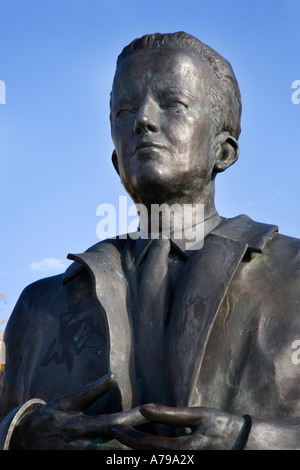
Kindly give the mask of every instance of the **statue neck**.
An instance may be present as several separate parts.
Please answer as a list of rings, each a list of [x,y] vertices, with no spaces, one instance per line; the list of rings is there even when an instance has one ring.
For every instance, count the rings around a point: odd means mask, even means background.
[[[213,191],[208,191],[207,194],[201,194],[201,197],[195,198],[182,197],[182,198],[177,197],[173,199],[157,202],[152,202],[151,204],[135,203],[139,216],[140,228],[141,232],[150,234],[161,233],[171,236],[176,232],[188,229],[199,224],[204,224],[204,231],[205,235],[216,226],[216,222],[219,217],[215,207]]]

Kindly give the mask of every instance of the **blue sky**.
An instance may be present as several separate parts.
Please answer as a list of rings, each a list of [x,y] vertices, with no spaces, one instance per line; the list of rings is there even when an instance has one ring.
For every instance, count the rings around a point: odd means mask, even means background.
[[[6,104],[0,104],[0,292],[8,298],[7,305],[0,301],[0,319],[7,319],[23,288],[37,279],[59,273],[69,266],[65,256],[70,252],[80,252],[97,242],[96,227],[99,220],[95,211],[102,202],[118,205],[119,196],[126,195],[111,164],[112,145],[109,124],[109,96],[117,56],[125,45],[135,38],[147,33],[185,30],[215,49],[230,61],[238,78],[243,100],[242,133],[240,139],[240,158],[235,165],[216,179],[216,203],[220,214],[229,217],[244,213],[256,220],[279,225],[280,232],[300,238],[299,202],[300,148],[299,143],[300,105],[292,104],[292,83],[300,78],[300,0],[205,0],[153,0],[147,3],[135,0],[109,2],[100,0],[0,0],[0,79],[6,86]]]

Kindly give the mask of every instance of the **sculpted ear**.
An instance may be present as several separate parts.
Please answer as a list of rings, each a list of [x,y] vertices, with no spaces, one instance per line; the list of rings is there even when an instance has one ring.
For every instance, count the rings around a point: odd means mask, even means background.
[[[112,162],[115,169],[118,174],[119,175],[120,175],[119,170],[118,160],[117,155],[115,149],[112,154]]]
[[[215,151],[214,149],[215,159],[214,172],[219,173],[224,171],[233,164],[237,161],[239,154],[239,146],[237,140],[232,136],[228,133],[222,133],[217,136],[215,143],[214,141]]]

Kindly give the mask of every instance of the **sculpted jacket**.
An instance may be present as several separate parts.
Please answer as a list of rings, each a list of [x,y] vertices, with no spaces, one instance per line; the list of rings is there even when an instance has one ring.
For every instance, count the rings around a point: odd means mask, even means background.
[[[279,234],[276,226],[257,223],[243,215],[232,219],[226,219],[206,237],[202,249],[190,253],[178,282],[165,338],[165,351],[160,363],[165,372],[164,384],[154,384],[155,400],[174,406],[202,406],[211,407],[239,415],[248,414],[261,420],[289,421],[300,416],[300,364],[293,360],[294,342],[300,339],[300,240]],[[41,280],[27,287],[20,297],[5,331],[6,363],[1,374],[0,441],[3,445],[7,428],[19,406],[32,398],[39,398],[47,402],[57,396],[74,391],[111,371],[116,376],[116,384],[112,390],[102,397],[87,411],[92,414],[107,413],[130,409],[140,403],[139,386],[135,371],[134,341],[132,324],[135,268],[132,257],[133,240],[111,239],[96,244],[84,253],[69,256],[74,262],[64,274]]]

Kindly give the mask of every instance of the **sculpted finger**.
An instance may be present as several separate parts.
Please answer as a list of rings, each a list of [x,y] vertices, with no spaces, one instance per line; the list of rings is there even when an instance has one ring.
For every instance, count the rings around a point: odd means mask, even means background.
[[[113,415],[110,415],[111,422],[111,426],[121,425],[136,426],[143,424],[145,424],[149,420],[141,414],[140,411],[139,406],[128,411],[117,413]]]
[[[97,416],[90,417],[90,419],[85,421],[85,435],[91,437],[112,436],[111,428],[119,425],[136,426],[144,424],[148,421],[140,412],[138,407],[128,411],[115,413],[111,414],[105,414]]]
[[[55,407],[61,411],[82,411],[90,406],[101,396],[110,390],[114,386],[115,382],[114,378],[112,374],[108,373],[96,381],[86,385],[76,392],[56,398],[55,401]]]
[[[144,405],[140,407],[140,411],[142,415],[150,421],[153,421],[158,423],[165,424],[170,426],[185,427],[196,426],[200,425],[202,420],[206,417],[205,409],[201,407],[171,407],[160,405],[150,404],[148,405]]]
[[[126,446],[135,450],[178,450],[181,448],[182,444],[179,439],[152,435],[138,431],[129,426],[123,425],[119,425],[121,426],[116,426],[111,429],[113,437]]]

